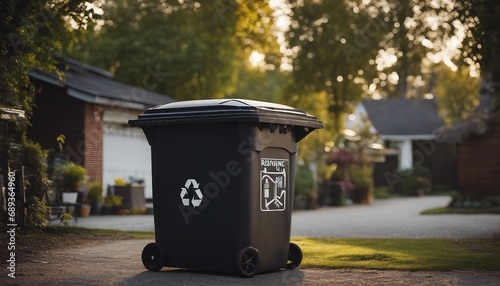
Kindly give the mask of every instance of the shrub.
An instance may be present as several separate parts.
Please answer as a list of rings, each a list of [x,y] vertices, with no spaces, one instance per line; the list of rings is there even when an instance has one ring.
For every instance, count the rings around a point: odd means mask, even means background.
[[[410,196],[428,194],[430,193],[431,184],[430,175],[430,171],[427,167],[419,166],[414,168],[398,171],[397,174],[398,182],[395,184],[394,189],[395,193],[405,196]]]
[[[50,209],[45,202],[37,197],[32,197],[33,201],[28,205],[27,220],[27,225],[35,230],[41,230],[48,225],[48,220],[50,213]]]
[[[309,200],[312,195],[313,185],[313,179],[311,171],[305,166],[298,166],[296,174],[295,183],[295,209],[303,209],[308,207]]]
[[[22,159],[25,170],[24,176],[26,181],[27,191],[27,197],[35,196],[33,197],[43,198],[43,189],[46,182],[48,178],[47,175],[47,165],[46,161],[47,157],[47,151],[42,149],[40,145],[25,138],[23,138],[22,149]]]
[[[122,206],[122,197],[115,195],[109,195],[111,196],[106,196],[104,200],[104,205],[108,207],[118,207]]]
[[[89,185],[88,190],[87,197],[87,201],[93,203],[97,203],[102,202],[102,184],[99,182],[94,182]]]
[[[362,165],[352,165],[350,171],[350,178],[354,186],[354,189],[350,191],[350,197],[354,203],[362,203],[366,204],[371,202],[373,198],[373,191],[374,187],[373,182],[373,165],[364,164]]]

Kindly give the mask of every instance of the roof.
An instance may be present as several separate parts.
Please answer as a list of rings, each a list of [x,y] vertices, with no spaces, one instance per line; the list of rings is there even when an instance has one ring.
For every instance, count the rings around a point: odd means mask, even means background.
[[[68,95],[88,103],[123,107],[143,110],[150,107],[169,103],[176,100],[168,96],[146,90],[142,88],[125,84],[113,79],[113,74],[107,71],[67,58],[64,61],[68,68],[64,73],[64,77],[63,81],[59,80],[56,74],[44,72],[39,70],[28,72],[31,77],[47,83],[67,88]]]
[[[432,99],[418,99],[396,98],[389,98],[382,100],[364,100],[362,103],[372,124],[380,135],[411,136],[421,135],[428,136],[433,136],[436,130],[444,125],[443,119],[439,116],[436,102]]]

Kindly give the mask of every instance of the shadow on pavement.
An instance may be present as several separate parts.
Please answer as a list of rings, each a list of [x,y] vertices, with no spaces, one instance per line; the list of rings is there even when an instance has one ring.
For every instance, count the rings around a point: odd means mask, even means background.
[[[300,269],[290,270],[284,270],[266,273],[258,274],[251,278],[241,278],[235,274],[229,274],[187,270],[182,269],[164,268],[164,270],[157,272],[145,271],[121,282],[119,285],[192,285],[212,285],[216,286],[233,285],[301,285],[304,280],[304,273]]]

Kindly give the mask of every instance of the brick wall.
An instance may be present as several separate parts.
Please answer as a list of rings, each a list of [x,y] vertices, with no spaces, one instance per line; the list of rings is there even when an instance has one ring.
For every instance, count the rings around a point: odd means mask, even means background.
[[[102,157],[103,120],[102,121],[104,109],[99,106],[91,104],[85,104],[84,127],[84,159],[84,166],[90,179],[102,182]]]

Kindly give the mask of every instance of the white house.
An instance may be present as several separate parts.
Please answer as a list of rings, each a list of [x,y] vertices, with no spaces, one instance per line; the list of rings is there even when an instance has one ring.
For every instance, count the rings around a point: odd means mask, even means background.
[[[377,133],[380,139],[383,141],[386,148],[396,149],[399,151],[398,164],[398,169],[402,170],[414,167],[414,152],[415,148],[414,143],[423,141],[434,140],[436,136],[435,132],[444,125],[444,121],[439,115],[436,102],[432,99],[389,98],[382,100],[364,100],[357,106],[353,114],[349,115],[345,125],[348,128],[352,128],[362,123],[362,118],[367,117],[372,126],[372,133]]]

